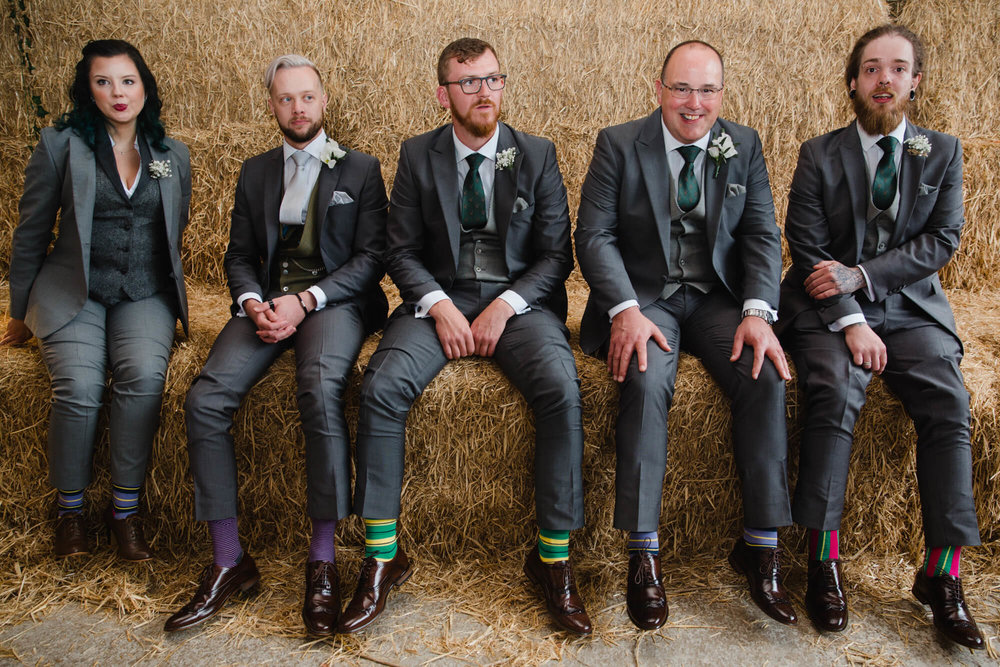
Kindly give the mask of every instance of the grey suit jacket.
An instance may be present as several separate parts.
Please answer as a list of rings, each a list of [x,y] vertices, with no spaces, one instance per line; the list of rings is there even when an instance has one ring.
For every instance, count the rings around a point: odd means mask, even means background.
[[[383,262],[387,200],[378,160],[370,155],[352,150],[332,168],[323,165],[318,178],[317,209],[322,259],[328,273],[315,284],[326,294],[328,306],[349,301],[357,302],[364,313],[366,332],[370,333],[383,325],[387,311],[387,300],[378,282],[384,274]],[[271,263],[277,248],[280,223],[278,219],[282,196],[283,172],[283,153],[281,146],[244,161],[237,184],[231,222],[230,241],[225,254],[224,267],[233,301],[232,310],[234,314],[240,309],[235,299],[250,291],[266,296],[269,288]],[[333,204],[332,197],[338,191],[347,194],[353,201],[346,204]]]
[[[827,325],[846,315],[862,312],[861,294],[841,295],[817,302],[806,294],[803,284],[816,262],[833,259],[849,267],[860,263],[870,192],[857,125],[853,124],[803,143],[791,186],[785,230],[793,263],[781,286],[781,327],[787,327],[797,314],[813,308]],[[888,251],[864,263],[877,301],[900,292],[946,329],[955,334],[954,317],[936,272],[949,261],[958,246],[964,215],[962,196],[962,148],[956,137],[920,128],[907,122],[906,139],[922,134],[929,138],[932,148],[926,158],[903,151],[899,173],[899,207]]]
[[[573,267],[567,197],[552,141],[519,132],[500,122],[497,152],[512,148],[517,152],[512,167],[497,171],[494,186],[494,214],[505,257],[511,289],[522,297],[530,307],[547,309],[565,321],[567,306],[564,282]],[[458,265],[461,224],[459,218],[459,188],[452,128],[450,124],[405,141],[401,147],[399,163],[390,199],[387,264],[389,274],[398,287],[404,301],[403,308],[409,309],[426,294],[435,290],[448,290],[454,281]]]
[[[20,220],[13,236],[10,275],[10,317],[23,320],[36,336],[44,338],[75,318],[87,300],[91,244],[102,241],[91,237],[98,165],[95,153],[71,129],[60,130],[50,127],[44,129],[25,170],[25,185],[19,208]],[[181,323],[187,332],[187,302],[180,252],[182,233],[187,224],[191,190],[189,152],[183,143],[166,138],[167,151],[163,152],[150,145],[152,160],[170,161],[171,176],[158,179],[171,261],[171,277],[175,285]],[[51,251],[47,252],[58,213],[58,234]]]
[[[657,299],[668,277],[670,250],[670,176],[664,145],[660,109],[656,109],[650,116],[601,130],[583,187],[575,235],[578,261],[591,290],[581,325],[581,347],[587,353],[596,354],[607,340],[611,329],[607,311],[622,302],[635,299],[641,308]],[[707,155],[704,191],[706,206],[706,231],[714,272],[720,283],[738,302],[755,297],[776,306],[781,269],[780,231],[775,222],[773,200],[759,136],[753,129],[719,119],[712,130],[713,137],[724,131],[732,137],[739,154],[723,163],[716,177],[713,163]]]

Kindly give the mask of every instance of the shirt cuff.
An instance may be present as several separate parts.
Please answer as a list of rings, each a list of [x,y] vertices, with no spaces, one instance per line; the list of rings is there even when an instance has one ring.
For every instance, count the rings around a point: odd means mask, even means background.
[[[306,291],[310,292],[314,297],[316,301],[316,306],[314,310],[317,311],[322,310],[327,304],[327,298],[322,289],[315,285],[309,287]]]
[[[864,292],[871,302],[875,303],[875,296],[871,281],[868,274],[863,265],[858,265],[858,267],[861,271],[863,275],[865,282]]]
[[[239,309],[235,316],[240,317],[248,317],[243,307],[243,303],[248,299],[254,299],[260,302],[264,301],[262,297],[258,293],[252,292],[248,292],[240,295],[237,299],[237,304]]]
[[[856,313],[844,316],[827,325],[830,332],[838,332],[853,324],[866,323],[866,319],[862,313]]]
[[[751,298],[744,300],[741,312],[750,309],[764,310],[770,312],[775,322],[778,320],[778,312],[769,303],[761,299]]]
[[[450,299],[446,293],[442,290],[435,290],[430,292],[423,297],[416,303],[414,316],[418,319],[429,317],[429,311],[431,307],[440,301]]]
[[[513,310],[515,315],[519,315],[529,311],[530,308],[526,301],[518,294],[512,290],[508,289],[497,297],[506,302]]]
[[[621,312],[629,308],[634,306],[638,307],[638,303],[636,299],[631,299],[622,302],[608,310],[609,320],[613,320],[614,317]]]

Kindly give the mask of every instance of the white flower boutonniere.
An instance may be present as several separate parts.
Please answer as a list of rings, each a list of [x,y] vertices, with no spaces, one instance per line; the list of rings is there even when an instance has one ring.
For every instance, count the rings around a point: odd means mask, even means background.
[[[172,176],[170,160],[153,160],[148,164],[148,169],[150,177],[155,180]]]
[[[926,135],[917,135],[903,141],[908,153],[918,157],[927,157],[931,151],[932,145]]]
[[[723,131],[716,137],[711,140],[707,150],[708,155],[715,162],[715,168],[713,177],[717,177],[722,165],[729,159],[738,155],[735,145],[730,135]]]
[[[350,149],[341,147],[336,141],[328,138],[320,152],[319,159],[331,169],[341,160],[347,155]]]
[[[495,166],[496,170],[504,170],[513,166],[517,154],[517,150],[515,147],[511,147],[497,153],[495,159]]]

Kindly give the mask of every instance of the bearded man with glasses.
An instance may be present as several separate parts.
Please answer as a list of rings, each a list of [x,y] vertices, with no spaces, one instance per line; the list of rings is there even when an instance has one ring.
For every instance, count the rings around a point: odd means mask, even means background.
[[[615,527],[630,532],[626,607],[631,621],[643,630],[661,627],[668,617],[668,604],[660,576],[658,527],[667,454],[667,416],[673,395],[680,350],[696,355],[732,401],[733,445],[736,469],[742,482],[744,533],[728,557],[732,567],[747,578],[752,599],[766,614],[785,624],[798,621],[781,584],[776,528],[791,524],[786,475],[785,381],[790,378],[784,353],[770,326],[775,320],[781,265],[780,235],[759,136],[754,130],[718,118],[723,95],[723,62],[717,50],[702,41],[689,41],[672,48],[654,85],[660,108],[646,117],[601,131],[583,188],[575,237],[579,264],[591,290],[580,330],[583,351],[605,358],[612,377],[621,384],[617,431]]]

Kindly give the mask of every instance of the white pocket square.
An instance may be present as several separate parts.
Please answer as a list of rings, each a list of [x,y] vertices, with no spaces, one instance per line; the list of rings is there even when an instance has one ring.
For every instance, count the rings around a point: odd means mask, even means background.
[[[921,183],[918,188],[918,196],[922,196],[926,195],[931,194],[937,191],[937,187]]]
[[[727,187],[727,197],[733,197],[738,196],[746,192],[746,188],[744,185],[736,183],[730,183]]]
[[[528,208],[528,204],[522,197],[517,197],[514,203],[512,212],[517,213]]]
[[[332,196],[330,200],[330,205],[340,205],[352,203],[354,201],[352,197],[346,193],[342,191],[335,191]]]

